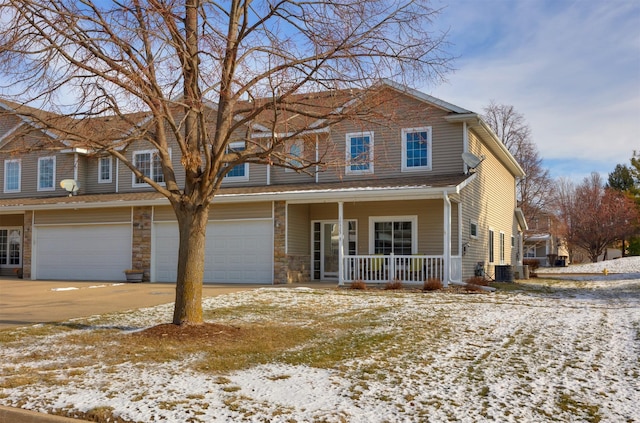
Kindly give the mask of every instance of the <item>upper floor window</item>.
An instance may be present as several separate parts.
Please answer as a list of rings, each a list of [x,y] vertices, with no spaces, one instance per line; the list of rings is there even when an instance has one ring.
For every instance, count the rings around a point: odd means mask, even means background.
[[[39,158],[38,163],[38,184],[37,191],[51,191],[55,190],[55,186],[56,156],[51,156],[49,157],[43,157]]]
[[[99,157],[98,172],[98,183],[108,183],[112,182],[112,157]]]
[[[475,239],[476,238],[478,237],[478,225],[476,221],[470,221],[470,237]]]
[[[225,176],[225,180],[234,181],[249,181],[249,172],[248,163],[243,163],[234,166]],[[227,153],[234,152],[240,152],[245,150],[245,146],[244,142],[236,142],[230,143],[227,147]]]
[[[431,157],[432,131],[431,127],[421,127],[419,128],[408,128],[402,130],[402,171],[408,171],[431,170]]]
[[[298,159],[302,158],[304,150],[304,145],[302,141],[299,140],[292,143],[287,146],[287,160],[288,164],[294,168],[298,168],[302,166],[302,162]],[[291,168],[286,168],[286,172],[292,172],[295,170]]]
[[[147,177],[153,181],[160,184],[164,183],[164,175],[162,171],[160,155],[156,150],[149,150],[145,151],[136,151],[133,155],[134,166],[143,173]],[[146,186],[147,184],[142,178],[138,177],[134,173],[133,178],[133,186]]]
[[[7,193],[16,192],[20,192],[21,188],[21,159],[13,159],[9,160],[4,160],[4,192]]]
[[[346,135],[346,159],[347,163],[346,170],[347,174],[373,173],[373,157],[374,140],[372,132],[362,132],[360,133],[350,133]]]

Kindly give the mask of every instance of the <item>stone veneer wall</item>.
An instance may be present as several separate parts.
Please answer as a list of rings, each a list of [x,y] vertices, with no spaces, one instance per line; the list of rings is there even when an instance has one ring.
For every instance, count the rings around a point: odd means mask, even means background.
[[[274,284],[283,284],[288,282],[287,277],[287,269],[288,265],[285,245],[286,233],[286,201],[275,201],[273,206],[274,214],[274,236],[273,255],[274,267]]]
[[[25,211],[24,215],[23,232],[22,257],[22,261],[23,279],[31,279],[32,250],[32,233],[33,211]]]
[[[287,277],[287,283],[305,283],[310,281],[310,265],[311,255],[287,255],[288,262]]]
[[[151,237],[152,215],[152,207],[147,206],[145,207],[133,207],[132,259],[132,268],[144,270],[143,281],[150,281],[151,251]]]

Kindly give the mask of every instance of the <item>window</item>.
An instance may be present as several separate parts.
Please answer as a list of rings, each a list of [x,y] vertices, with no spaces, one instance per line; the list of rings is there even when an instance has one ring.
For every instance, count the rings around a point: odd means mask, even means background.
[[[373,254],[381,254],[410,255],[417,252],[417,216],[409,216],[407,217],[370,218],[370,238],[372,241],[370,248]]]
[[[493,263],[494,261],[494,232],[491,228],[489,231],[488,247],[489,251],[489,263]]]
[[[505,263],[505,236],[504,232],[500,232],[499,249],[500,247],[500,263],[503,264]]]
[[[410,128],[402,130],[402,172],[415,171],[431,170],[431,127],[422,127],[420,128]]]
[[[524,249],[524,257],[527,258],[535,258],[536,256],[536,247],[534,246],[525,246]]]
[[[350,174],[373,173],[373,132],[363,132],[361,133],[351,133],[346,135],[346,160],[347,162],[346,173]]]
[[[473,221],[470,221],[470,237],[476,239],[478,235],[477,228],[477,222]]]
[[[248,163],[243,163],[235,166],[226,174],[225,179],[231,181],[249,181],[249,172]],[[236,142],[234,143],[230,143],[227,147],[227,153],[232,152],[240,152],[245,150],[245,146],[244,142]]]
[[[51,191],[55,190],[55,171],[56,159],[53,155],[52,157],[43,157],[39,158],[38,163],[38,184],[37,191]]]
[[[302,141],[299,140],[294,142],[289,145],[287,151],[287,156],[288,154],[287,160],[290,165],[294,167],[302,167],[302,162],[296,158],[302,158],[304,150],[304,145]],[[292,172],[295,170],[290,168],[286,168],[286,172]]]
[[[164,183],[164,175],[162,171],[160,156],[156,150],[149,150],[147,151],[136,151],[133,156],[134,166],[138,169],[147,177],[153,181],[162,184]],[[145,186],[147,185],[145,181],[134,174],[133,177],[133,186]]]
[[[4,192],[7,193],[16,192],[20,192],[21,188],[21,161],[18,159],[14,159],[10,160],[5,160],[4,165]]]
[[[21,265],[21,251],[22,239],[21,228],[0,228],[0,265],[18,266]]]
[[[98,164],[98,183],[108,183],[112,182],[112,157],[100,157]]]

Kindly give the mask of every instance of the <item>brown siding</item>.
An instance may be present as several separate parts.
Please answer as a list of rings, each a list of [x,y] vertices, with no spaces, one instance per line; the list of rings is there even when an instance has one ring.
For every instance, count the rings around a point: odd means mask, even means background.
[[[310,254],[310,233],[311,229],[309,215],[309,205],[305,204],[294,204],[288,206],[288,210],[287,214],[288,218],[288,236],[287,240],[288,248],[287,254]]]
[[[24,216],[23,214],[19,214],[17,215],[0,215],[0,226],[4,227],[15,226],[23,226]]]
[[[443,254],[443,237],[442,230],[444,222],[443,200],[412,200],[410,201],[344,203],[344,220],[357,220],[358,240],[358,254],[369,254],[369,217],[397,216],[418,216],[418,254],[438,255]],[[313,204],[310,208],[309,220],[337,220],[337,204]]]
[[[247,219],[268,218],[272,217],[272,202],[257,202],[255,203],[225,204],[215,204],[210,207],[209,220]],[[175,213],[170,206],[156,206],[153,215],[154,222],[171,221],[176,221]]]
[[[93,209],[71,210],[61,210],[35,211],[34,224],[69,224],[92,223],[127,223],[131,222],[131,208],[124,207],[122,208],[109,208]]]

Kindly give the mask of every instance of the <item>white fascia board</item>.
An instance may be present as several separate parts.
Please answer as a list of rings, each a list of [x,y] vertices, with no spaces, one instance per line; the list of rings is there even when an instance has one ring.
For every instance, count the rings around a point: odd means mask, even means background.
[[[90,153],[89,149],[83,148],[78,148],[77,147],[73,148],[60,150],[61,153],[76,153],[84,155],[88,155]]]
[[[17,124],[3,135],[0,138],[0,148],[4,147],[10,140],[10,136],[15,132],[17,131],[17,129],[23,124]]]
[[[526,221],[526,219],[523,212],[521,208],[516,208],[515,211],[515,215],[518,222],[522,230],[524,231],[528,230],[528,225]]]
[[[419,100],[430,103],[441,108],[451,112],[466,114],[472,112],[448,102],[432,96],[385,78],[386,79],[382,79],[382,84],[389,86],[395,90],[409,95]]]
[[[264,132],[256,133],[252,133],[251,136],[253,138],[265,138],[270,137],[279,138],[292,137],[290,136],[300,135],[300,136],[308,134],[326,133],[330,132],[328,127],[318,129],[311,129],[298,132],[276,133],[272,133],[268,131]]]
[[[520,165],[499,138],[482,118],[476,113],[470,112],[470,113],[446,116],[444,119],[449,122],[467,122],[468,128],[477,127],[487,136],[481,136],[486,142],[490,143],[489,147],[497,149],[502,156],[506,159],[510,169],[516,177],[524,177],[525,173]]]

